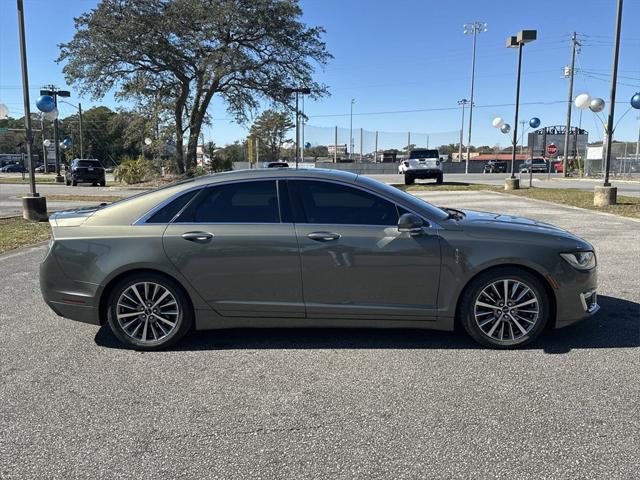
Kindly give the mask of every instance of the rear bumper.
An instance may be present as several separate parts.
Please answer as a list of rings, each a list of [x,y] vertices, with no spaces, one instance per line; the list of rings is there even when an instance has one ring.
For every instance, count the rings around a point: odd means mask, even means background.
[[[405,171],[405,175],[408,175],[414,178],[421,179],[437,178],[443,174],[442,170],[438,169],[410,169]]]
[[[100,325],[99,309],[96,301],[98,285],[91,283],[74,281],[65,276],[61,270],[54,256],[50,251],[40,266],[39,278],[42,296],[47,305],[59,316],[86,323]]]

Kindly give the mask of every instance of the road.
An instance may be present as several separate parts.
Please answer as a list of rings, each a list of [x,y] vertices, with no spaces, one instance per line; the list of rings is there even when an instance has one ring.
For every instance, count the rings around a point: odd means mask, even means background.
[[[109,330],[58,318],[40,299],[36,269],[47,248],[42,246],[0,256],[3,281],[0,285],[0,424],[0,478],[223,478],[346,478],[513,478],[622,479],[638,477],[640,421],[640,331],[640,269],[632,267],[640,256],[639,221],[551,204],[486,192],[438,192],[419,195],[433,203],[529,216],[570,229],[593,243],[598,251],[601,312],[595,317],[562,330],[547,332],[540,341],[521,351],[494,351],[479,348],[462,334],[422,331],[328,330],[234,330],[193,334],[175,350],[149,353],[122,350]]]
[[[602,180],[571,178],[564,179],[558,174],[552,174],[549,181],[546,174],[534,174],[533,179],[533,186],[538,188],[575,189],[590,191],[594,191],[594,186],[602,184]],[[445,174],[445,182],[464,182],[468,183],[504,186],[504,180],[509,175],[501,174]],[[640,196],[640,181],[625,181],[611,180],[612,185],[618,187],[618,195]],[[399,175],[372,175],[370,176],[387,183],[403,183],[403,177]],[[523,173],[520,184],[524,187],[529,185],[529,176]],[[429,183],[434,180],[418,180],[418,182],[422,182]]]

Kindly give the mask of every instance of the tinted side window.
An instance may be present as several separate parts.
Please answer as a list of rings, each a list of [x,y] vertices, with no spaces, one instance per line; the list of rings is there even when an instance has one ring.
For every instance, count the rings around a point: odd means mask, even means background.
[[[327,224],[382,225],[396,225],[398,221],[398,214],[395,204],[365,191],[352,187],[329,182],[300,180],[292,182],[295,190],[299,205],[306,223]]]
[[[197,189],[192,191],[185,193],[157,211],[148,219],[146,223],[169,223],[191,199],[197,193]]]
[[[257,181],[226,184],[207,188],[194,199],[180,215],[176,221],[184,223],[280,223],[280,218],[276,185],[276,181]]]

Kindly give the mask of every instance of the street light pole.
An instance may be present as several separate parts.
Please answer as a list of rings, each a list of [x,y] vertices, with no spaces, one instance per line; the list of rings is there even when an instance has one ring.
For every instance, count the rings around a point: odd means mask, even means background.
[[[23,0],[17,0],[17,6],[21,62],[24,110],[24,122],[26,141],[26,145],[27,163],[29,171],[30,195],[23,197],[22,201],[23,207],[23,217],[28,220],[42,221],[47,219],[46,198],[40,197],[36,190],[35,177],[32,153],[33,136],[32,131],[30,105],[28,74],[24,20],[24,13]]]
[[[284,88],[284,94],[289,95],[295,92],[295,116],[296,122],[295,126],[296,130],[295,153],[295,160],[296,168],[298,168],[299,158],[300,129],[299,113],[299,94],[307,95],[311,93],[310,88],[306,87],[298,87],[296,88]]]
[[[522,56],[523,46],[527,43],[534,41],[537,37],[537,31],[533,30],[522,30],[515,36],[510,36],[507,40],[507,48],[518,48],[518,59],[517,72],[516,89],[515,112],[513,130],[512,151],[511,174],[510,178],[505,182],[505,188],[510,189],[519,189],[519,182],[515,177],[515,168],[518,124],[521,76]]]
[[[462,160],[463,135],[465,119],[465,106],[470,102],[466,99],[462,99],[457,102],[457,104],[462,106],[462,116],[460,133],[459,146],[459,160],[457,161],[461,162]]]
[[[469,159],[471,143],[472,125],[473,112],[474,92],[475,74],[476,52],[477,33],[483,32],[487,32],[487,24],[475,21],[470,24],[464,25],[464,34],[468,34],[473,35],[472,71],[471,78],[471,82],[469,118],[468,139],[466,153],[465,173],[468,174]]]

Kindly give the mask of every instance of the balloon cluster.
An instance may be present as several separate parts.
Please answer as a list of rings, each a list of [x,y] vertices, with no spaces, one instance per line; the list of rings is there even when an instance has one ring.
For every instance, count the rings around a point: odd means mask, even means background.
[[[579,109],[590,109],[593,113],[598,113],[604,110],[605,106],[605,101],[601,98],[593,98],[588,94],[584,93],[577,96],[574,102],[575,106]]]
[[[37,98],[36,103],[37,108],[42,112],[45,120],[50,121],[55,121],[58,117],[58,111],[55,100],[52,96],[48,95],[42,95]]]
[[[505,123],[501,117],[495,117],[492,122],[492,127],[500,129],[501,133],[508,134],[510,131],[511,127],[509,124]]]

